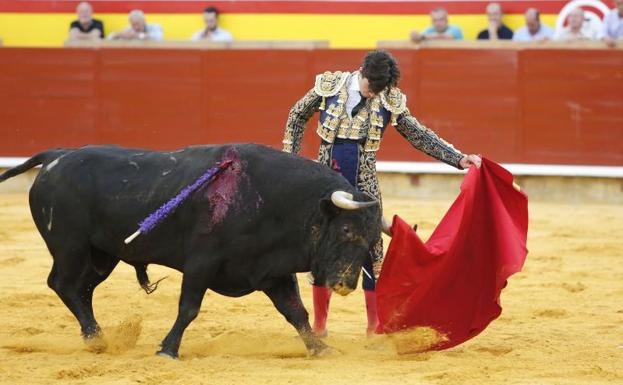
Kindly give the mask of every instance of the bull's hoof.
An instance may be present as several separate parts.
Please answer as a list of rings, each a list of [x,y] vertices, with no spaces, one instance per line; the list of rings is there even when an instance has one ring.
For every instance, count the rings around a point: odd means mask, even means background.
[[[320,342],[316,344],[308,350],[309,356],[312,357],[322,357],[334,355],[340,353],[339,351],[319,341],[317,342]]]
[[[338,355],[342,352],[336,349],[326,345],[323,346],[314,348],[309,351],[309,355],[312,357],[326,357]]]
[[[157,352],[156,351],[156,355],[161,357],[170,358],[168,359],[178,360],[179,358],[179,357],[176,353],[168,352],[162,350]]]
[[[102,353],[106,351],[108,347],[108,342],[104,339],[102,334],[98,331],[97,333],[94,333],[88,336],[84,335],[83,338],[88,350],[94,353]]]
[[[86,328],[82,329],[82,336],[85,341],[94,340],[102,338],[103,334],[101,329],[98,325],[94,325]]]

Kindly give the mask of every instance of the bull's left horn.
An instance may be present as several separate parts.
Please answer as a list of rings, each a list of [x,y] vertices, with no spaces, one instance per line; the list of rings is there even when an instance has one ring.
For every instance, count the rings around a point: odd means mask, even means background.
[[[353,200],[353,195],[344,191],[336,191],[331,194],[331,199],[334,205],[340,208],[348,210],[355,210],[363,208],[372,206],[378,204],[377,200],[365,202],[361,202]]]

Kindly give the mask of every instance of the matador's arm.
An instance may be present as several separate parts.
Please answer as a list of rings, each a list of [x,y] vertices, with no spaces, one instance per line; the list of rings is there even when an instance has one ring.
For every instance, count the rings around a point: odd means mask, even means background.
[[[392,123],[400,134],[412,144],[417,149],[443,162],[462,170],[462,168],[459,162],[465,155],[458,151],[450,144],[442,139],[431,130],[424,126],[414,117],[410,113],[406,105],[406,96],[397,87],[393,87],[379,95],[383,105],[392,115]]]
[[[319,95],[312,89],[291,108],[286,125],[283,142],[283,151],[295,154],[299,153],[302,140],[306,124],[315,112],[318,110],[321,103],[322,97]]]
[[[398,116],[396,128],[399,133],[406,139],[417,149],[441,161],[462,170],[462,168],[459,163],[461,159],[465,156],[452,145],[440,138],[437,134],[420,123],[416,118],[411,115],[408,109]]]

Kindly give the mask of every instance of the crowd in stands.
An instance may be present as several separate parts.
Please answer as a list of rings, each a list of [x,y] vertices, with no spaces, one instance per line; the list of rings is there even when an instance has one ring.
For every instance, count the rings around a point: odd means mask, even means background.
[[[614,0],[615,8],[609,11],[604,17],[601,29],[595,28],[586,18],[582,8],[576,8],[570,12],[567,21],[567,25],[555,31],[554,29],[541,22],[539,9],[530,8],[525,11],[525,25],[514,32],[502,22],[503,12],[500,3],[491,3],[487,5],[486,10],[488,25],[476,35],[478,40],[509,40],[523,42],[552,40],[559,41],[602,40],[613,46],[618,41],[623,41],[623,0]],[[437,8],[431,11],[431,26],[423,31],[412,31],[410,35],[411,41],[416,42],[427,40],[463,40],[463,32],[459,26],[448,24],[448,12],[443,8]]]
[[[156,24],[148,23],[145,14],[140,10],[132,10],[128,16],[129,25],[124,30],[110,33],[106,38],[103,22],[93,18],[93,7],[87,2],[80,2],[76,10],[78,19],[71,23],[70,28],[69,38],[82,40],[107,38],[109,40],[143,40],[162,41],[164,35],[163,30],[160,25]],[[213,7],[209,7],[204,10],[203,16],[205,28],[193,34],[189,39],[193,41],[203,41],[228,42],[233,40],[231,33],[218,26],[218,18],[219,12],[217,8]]]
[[[491,3],[486,6],[487,26],[477,34],[477,40],[510,40],[523,42],[553,40],[562,41],[602,40],[612,47],[623,40],[623,0],[614,0],[615,7],[605,15],[600,29],[596,28],[587,19],[582,8],[576,8],[570,12],[567,18],[567,25],[555,31],[555,30],[541,22],[539,10],[535,8],[528,8],[525,13],[525,25],[514,32],[503,23],[503,11],[500,3]],[[163,30],[159,25],[147,23],[145,14],[140,10],[134,10],[129,13],[129,24],[126,29],[106,35],[102,21],[93,18],[93,7],[87,2],[83,2],[78,5],[76,10],[78,18],[71,23],[69,37],[71,39],[147,40],[159,41],[163,39]],[[410,40],[417,43],[426,40],[463,40],[463,33],[461,27],[448,24],[448,11],[441,7],[431,10],[431,26],[422,31],[411,31]],[[205,27],[188,38],[193,41],[205,41],[228,42],[233,40],[232,34],[218,26],[219,10],[214,7],[209,7],[204,10],[203,16]]]

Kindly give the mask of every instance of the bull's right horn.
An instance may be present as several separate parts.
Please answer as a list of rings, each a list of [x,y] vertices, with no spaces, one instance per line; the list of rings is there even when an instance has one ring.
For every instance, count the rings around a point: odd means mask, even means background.
[[[378,204],[377,200],[365,202],[361,202],[353,200],[353,195],[344,191],[338,191],[332,192],[331,199],[334,205],[340,208],[348,210],[355,210],[363,208],[372,206]]]

